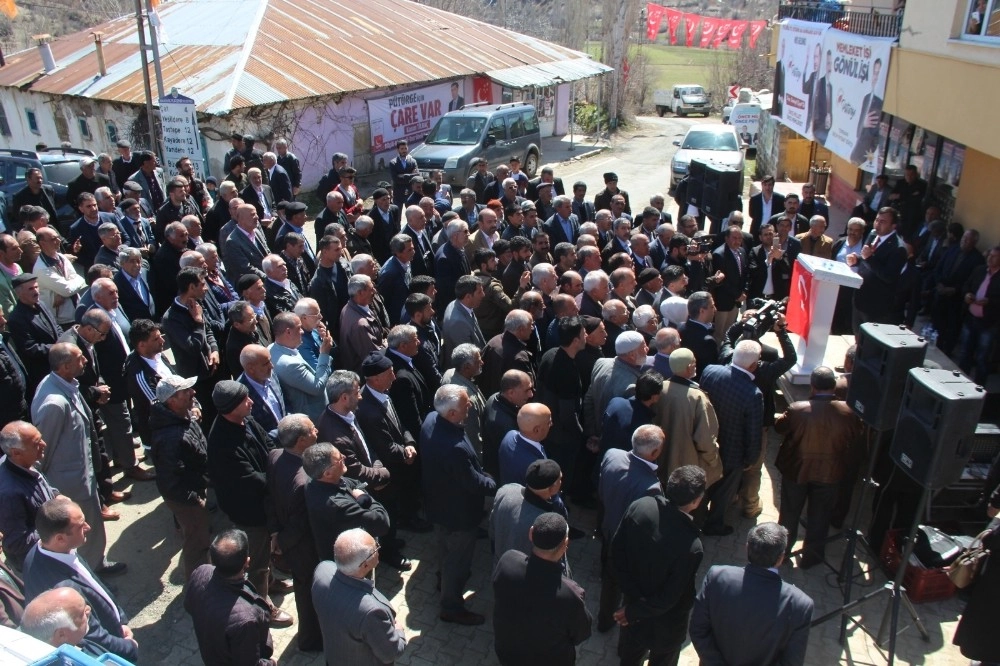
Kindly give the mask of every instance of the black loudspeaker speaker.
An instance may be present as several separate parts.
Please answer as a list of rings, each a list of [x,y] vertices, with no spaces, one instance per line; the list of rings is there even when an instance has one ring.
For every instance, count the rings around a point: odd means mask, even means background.
[[[907,373],[910,369],[922,366],[926,352],[926,340],[904,327],[874,323],[861,325],[861,334],[857,341],[857,352],[848,391],[847,402],[864,422],[876,431],[886,431],[892,429],[896,423]]]
[[[742,171],[724,166],[710,163],[705,165],[704,180],[701,209],[704,213],[713,217],[724,217],[735,209],[741,209],[739,198],[742,190]]]
[[[890,457],[903,471],[924,488],[939,490],[958,481],[973,452],[977,426],[985,400],[986,391],[958,371],[918,368],[909,372],[903,394],[899,415],[890,449]]]

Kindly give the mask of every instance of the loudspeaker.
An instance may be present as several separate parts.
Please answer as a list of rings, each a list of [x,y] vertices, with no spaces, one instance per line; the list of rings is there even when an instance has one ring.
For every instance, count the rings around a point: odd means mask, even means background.
[[[742,189],[742,172],[719,164],[694,160],[689,164],[689,178],[687,188],[687,202],[699,208],[704,214],[716,217],[728,215],[732,210],[741,208],[739,199]]]
[[[903,471],[924,488],[938,490],[958,481],[973,452],[978,422],[985,400],[986,391],[958,371],[918,368],[909,372],[903,394],[899,415],[890,449],[890,457]]]
[[[927,342],[904,326],[869,323],[861,326],[854,365],[848,391],[847,402],[864,422],[877,431],[891,430],[896,423],[907,373],[910,369],[922,366],[925,357]]]

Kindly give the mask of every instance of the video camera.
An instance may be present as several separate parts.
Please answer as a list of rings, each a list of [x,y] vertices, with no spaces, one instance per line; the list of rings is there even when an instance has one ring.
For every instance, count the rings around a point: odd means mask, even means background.
[[[692,239],[688,246],[688,254],[704,254],[711,253],[713,249],[713,242],[711,237],[699,237],[701,238]]]
[[[785,314],[788,299],[787,297],[779,301],[773,300],[754,299],[749,309],[757,310],[752,316],[733,326],[739,330],[738,340],[748,339],[753,340],[759,340],[764,334],[773,329],[776,322],[778,314]]]

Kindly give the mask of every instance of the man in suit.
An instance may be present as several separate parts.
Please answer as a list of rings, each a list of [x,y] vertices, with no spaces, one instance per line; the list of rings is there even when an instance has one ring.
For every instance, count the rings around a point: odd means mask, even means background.
[[[318,258],[316,271],[310,282],[308,294],[319,303],[323,320],[330,331],[339,336],[341,312],[349,300],[348,281],[352,273],[349,265],[342,255],[343,250],[341,239],[331,235],[322,237],[317,246]]]
[[[473,312],[480,304],[485,295],[482,283],[478,278],[470,275],[464,275],[458,279],[454,289],[455,299],[447,305],[442,325],[444,338],[442,349],[443,367],[451,367],[451,353],[459,345],[465,343],[474,344],[481,349],[487,344]]]
[[[269,254],[262,261],[262,268],[267,277],[263,282],[266,294],[265,302],[268,313],[272,318],[282,312],[292,312],[296,302],[302,297],[289,278],[288,266],[285,259],[276,254]]]
[[[811,216],[809,222],[810,228],[808,232],[796,235],[796,239],[800,242],[802,248],[800,253],[831,260],[832,256],[833,239],[828,236],[824,233],[827,227],[827,218],[821,214],[816,214]]]
[[[127,623],[129,618],[106,586],[98,577],[101,572],[92,568],[80,553],[93,532],[80,506],[68,497],[58,496],[44,503],[36,514],[36,527],[39,539],[26,556],[24,569],[25,596],[29,601],[53,587],[72,587],[84,596],[92,611],[89,630],[85,638],[122,658],[135,662],[138,655],[138,646]]]
[[[766,222],[778,227],[781,221],[785,219],[789,220],[791,224],[791,235],[808,232],[809,224],[808,218],[800,212],[800,196],[794,193],[789,193],[785,198],[783,211],[779,211],[773,215]]]
[[[816,198],[816,186],[810,183],[805,183],[802,187],[802,194],[799,206],[798,213],[810,220],[814,215],[821,215],[828,223],[830,219],[829,206]]]
[[[535,201],[538,197],[538,193],[539,185],[546,184],[553,186],[553,196],[562,196],[566,194],[565,188],[562,179],[554,177],[554,172],[553,168],[549,166],[545,166],[539,172],[538,176],[529,180],[528,183],[525,198],[530,201]]]
[[[779,300],[789,295],[793,259],[780,247],[780,243],[775,247],[776,232],[772,225],[764,224],[760,230],[761,244],[753,248],[749,256],[750,267],[747,292],[749,298],[762,298]]]
[[[713,294],[716,306],[716,312],[714,318],[714,337],[720,344],[729,328],[737,319],[741,305],[746,301],[750,265],[744,245],[742,231],[737,225],[728,227],[725,244],[714,250],[712,254],[713,266],[722,271],[724,277],[715,287]]]
[[[465,253],[465,249],[469,235],[468,224],[457,218],[448,222],[443,232],[447,239],[438,249],[434,256],[434,274],[436,278],[437,290],[437,297],[435,303],[435,309],[441,313],[453,299],[458,298],[456,288],[460,278],[471,274],[471,267]]]
[[[466,188],[473,191],[475,195],[475,200],[477,204],[485,205],[488,201],[486,196],[487,188],[494,184],[496,179],[493,173],[489,171],[487,158],[483,157],[474,159],[472,165],[475,169],[474,173],[467,178],[466,183]]]
[[[703,500],[705,491],[705,473],[697,466],[685,466],[673,471],[665,484],[663,494],[655,492],[639,498],[627,508],[610,547],[612,569],[624,595],[624,604],[614,612],[614,620],[620,625],[619,656],[623,665],[640,665],[649,657],[650,664],[676,664],[687,634],[688,618],[695,599],[695,576],[703,556],[701,540],[691,516]]]
[[[150,275],[150,285],[158,316],[162,316],[166,311],[177,294],[175,279],[180,269],[180,259],[182,255],[188,248],[189,233],[181,222],[171,222],[164,231],[164,242],[159,248],[151,260]]]
[[[593,202],[589,202],[585,200],[587,188],[586,183],[582,181],[578,181],[573,184],[573,198],[571,201],[571,207],[573,213],[581,224],[590,221],[595,221],[597,211]]]
[[[730,366],[710,365],[703,370],[700,377],[700,385],[709,398],[718,416],[718,443],[723,472],[723,478],[711,488],[709,495],[711,506],[703,531],[706,535],[725,536],[733,533],[733,528],[725,524],[725,515],[733,496],[737,492],[744,469],[755,464],[760,454],[763,422],[763,398],[760,389],[755,385],[753,372],[760,365],[761,345],[754,340],[743,340],[736,345]]]
[[[469,188],[464,188],[459,193],[460,205],[456,210],[460,219],[466,222],[470,229],[476,229],[478,225],[479,215],[486,207],[484,203],[478,203],[475,191]]]
[[[408,206],[405,211],[406,223],[401,231],[413,239],[415,252],[412,262],[411,271],[413,275],[423,275],[434,276],[435,252],[426,230],[427,221],[425,212],[418,206]]]
[[[424,421],[420,434],[419,449],[423,458],[422,485],[428,519],[434,524],[442,558],[439,563],[441,575],[441,621],[466,625],[482,625],[486,618],[467,609],[464,600],[464,589],[470,575],[478,528],[483,516],[484,498],[496,493],[496,482],[483,472],[478,456],[467,440],[463,426],[469,407],[469,398],[464,388],[456,385],[441,385],[434,397],[434,411]]]
[[[716,308],[712,295],[707,292],[701,291],[691,294],[687,300],[688,320],[678,328],[682,347],[689,349],[693,352],[697,365],[696,377],[701,375],[705,367],[718,361],[719,346],[712,331]]]
[[[882,67],[882,59],[876,58],[872,65],[871,72],[871,91],[865,96],[861,105],[857,129],[857,139],[851,155],[851,161],[856,164],[864,164],[868,158],[868,154],[877,151],[878,136],[883,106],[883,99],[876,94],[880,81],[880,74]]]
[[[498,456],[499,462],[499,485],[512,483],[524,485],[526,472],[530,464],[536,460],[549,458],[543,444],[552,426],[552,414],[550,409],[542,403],[527,403],[520,408],[517,414],[517,430],[511,430],[504,436],[499,446]]]
[[[56,496],[58,492],[36,468],[42,457],[47,446],[37,428],[25,421],[18,420],[6,424],[0,434],[0,450],[4,456],[0,466],[0,532],[3,546],[2,550],[8,563],[19,570],[23,569],[24,559],[30,549],[38,540],[35,524],[36,514],[44,502]],[[0,614],[4,604],[0,603]]]
[[[262,157],[264,171],[275,202],[279,203],[283,201],[292,202],[294,198],[292,191],[292,183],[289,173],[278,162],[277,156],[271,152],[265,152]]]
[[[378,274],[377,286],[378,292],[384,296],[390,324],[394,326],[399,324],[412,277],[411,266],[415,253],[413,240],[410,236],[400,233],[392,237],[389,244],[392,255],[384,264]]]
[[[499,390],[503,375],[510,370],[518,370],[534,378],[537,360],[527,345],[534,331],[534,321],[530,313],[523,310],[516,309],[509,311],[504,320],[504,331],[490,339],[483,349],[484,369],[478,380],[485,395],[491,395]],[[506,433],[499,433],[500,438]]]
[[[358,527],[341,532],[333,545],[333,562],[324,559],[316,568],[312,588],[312,596],[319,619],[327,663],[383,664],[392,663],[405,651],[407,641],[404,627],[387,598],[374,587],[373,571],[384,556],[384,545],[380,547],[371,534]]]
[[[772,664],[777,663],[800,666],[804,663],[814,602],[805,593],[781,579],[778,569],[783,562],[788,540],[787,530],[771,521],[750,528],[747,539],[748,564],[744,567],[728,566],[713,566],[706,575],[694,604],[689,631],[692,643],[703,661],[711,663],[742,664]]]
[[[97,173],[97,162],[92,158],[86,157],[80,161],[79,165],[81,173],[78,177],[70,181],[67,186],[67,200],[71,202],[77,202],[79,195],[85,193],[93,194],[99,187],[110,187],[110,180],[106,175]]]
[[[41,169],[33,167],[24,172],[26,185],[14,195],[9,208],[8,218],[9,222],[8,228],[14,228],[14,222],[21,208],[26,205],[38,206],[46,210],[50,220],[54,221],[58,219],[55,202],[56,198],[54,191],[50,185],[44,184],[44,178]]]
[[[268,455],[267,484],[270,508],[268,515],[268,530],[273,535],[285,566],[291,571],[298,622],[297,642],[299,650],[305,652],[319,652],[322,648],[322,638],[317,615],[311,596],[312,574],[318,562],[305,502],[305,488],[309,479],[303,468],[303,452],[317,441],[317,431],[312,421],[303,414],[290,414],[278,421],[277,440],[282,448],[272,449]]]
[[[119,249],[119,262],[121,269],[115,274],[113,281],[118,290],[119,306],[129,321],[140,319],[150,319],[155,315],[156,307],[150,288],[142,273],[142,257],[140,249],[124,246]]]
[[[815,141],[821,145],[824,145],[832,125],[832,112],[834,101],[831,77],[833,73],[833,58],[831,50],[827,50],[825,74],[816,83],[810,101],[812,105],[812,131]]]
[[[138,163],[138,170],[131,174],[126,180],[131,180],[139,184],[142,188],[142,197],[150,202],[153,211],[158,211],[166,201],[165,188],[163,181],[163,171],[156,166],[156,158],[153,152],[145,151],[137,155]]]
[[[95,263],[96,254],[103,245],[98,232],[101,225],[106,223],[113,224],[118,227],[124,238],[126,232],[114,214],[99,211],[97,202],[92,193],[82,193],[76,206],[81,215],[70,227],[68,241],[73,243],[80,239],[80,249],[77,253],[77,261],[86,269]]]
[[[368,275],[352,275],[348,282],[348,292],[351,298],[341,311],[339,344],[340,354],[339,366],[354,371],[359,371],[363,360],[372,351],[384,348],[387,334],[371,306],[376,293],[376,287]]]
[[[450,87],[451,97],[448,103],[448,112],[461,110],[464,107],[465,103],[464,97],[459,92],[459,86],[458,82],[452,82]]]
[[[388,163],[392,186],[392,202],[398,209],[402,209],[411,190],[410,186],[411,178],[419,173],[416,160],[408,154],[409,150],[407,140],[401,140],[396,143],[397,155]]]
[[[182,221],[189,216],[195,216],[199,222],[203,221],[203,212],[187,193],[189,185],[187,179],[179,175],[169,180],[167,184],[167,199],[161,207],[156,211],[154,233],[161,235],[169,223]]]
[[[269,228],[277,218],[276,201],[271,187],[263,182],[263,177],[260,169],[252,168],[248,172],[249,185],[241,191],[240,196],[246,204],[253,206],[262,225]]]
[[[238,207],[236,221],[237,225],[224,242],[224,250],[223,254],[226,273],[231,277],[235,278],[250,273],[255,274],[262,278],[267,277],[262,268],[262,259],[270,253],[266,240],[260,229],[260,218],[254,206],[250,204],[243,204]]]
[[[287,413],[280,383],[274,375],[270,354],[264,346],[257,344],[252,344],[244,347],[240,353],[239,358],[243,373],[238,376],[238,381],[248,389],[250,398],[253,402],[251,414],[255,422],[261,426],[274,441],[278,438],[278,424]]]
[[[888,176],[884,174],[877,174],[873,180],[861,203],[852,210],[852,216],[861,217],[868,225],[872,224],[879,208],[887,204],[890,193],[888,185]]]
[[[373,221],[374,228],[368,239],[372,247],[372,254],[379,262],[384,264],[390,255],[390,239],[400,231],[400,208],[391,203],[392,200],[387,189],[379,188],[372,193],[373,207],[363,213]]]
[[[567,242],[575,244],[580,233],[579,228],[579,221],[572,211],[572,200],[563,194],[553,199],[553,206],[555,213],[543,223],[542,228],[549,236],[550,245],[555,246],[562,242]]]
[[[33,273],[21,273],[12,279],[15,297],[19,300],[7,318],[7,326],[18,356],[26,371],[26,398],[29,402],[42,378],[50,371],[48,356],[49,350],[63,332],[56,320],[54,313],[44,304],[40,302],[38,280]]]
[[[876,216],[873,233],[859,255],[853,253],[847,257],[848,266],[858,266],[857,271],[864,281],[854,294],[853,328],[855,336],[860,335],[860,326],[864,323],[871,322],[891,324],[894,316],[891,308],[886,306],[893,301],[902,269],[907,260],[907,250],[897,231],[899,213],[892,207],[882,207]]]
[[[288,413],[303,413],[316,420],[327,406],[325,387],[332,368],[330,353],[333,346],[333,339],[328,333],[324,336],[319,349],[319,355],[315,369],[304,360],[298,350],[302,342],[302,327],[300,317],[292,313],[280,313],[273,321],[273,330],[275,341],[268,348],[274,368],[273,372],[279,381]]]
[[[764,176],[760,182],[761,192],[751,197],[749,203],[749,212],[751,220],[750,234],[754,237],[758,236],[761,225],[767,222],[774,215],[784,211],[785,207],[785,197],[774,192],[775,177],[769,174]]]
[[[417,364],[422,344],[416,326],[401,325],[393,328],[388,337],[388,350],[386,354],[393,366],[395,377],[388,390],[404,431],[419,434],[421,425],[425,417],[432,409],[433,392],[432,379],[425,374]]]
[[[4,313],[4,308],[0,307],[0,392],[6,399],[0,403],[0,421],[7,423],[27,418],[28,402],[27,388],[28,372],[16,351],[6,337],[7,319]]]
[[[976,267],[963,287],[964,296],[963,301],[968,306],[961,335],[961,353],[959,364],[963,371],[972,376],[977,383],[985,384],[989,374],[989,355],[997,336],[997,329],[1000,322],[1000,280],[996,277],[1000,268],[1000,246],[995,246],[988,252],[986,265]]]
[[[480,250],[492,250],[494,244],[500,237],[497,230],[499,224],[497,215],[493,210],[486,208],[479,212],[478,227],[469,237],[464,249],[468,265],[474,270],[479,268],[474,259],[476,252]]]

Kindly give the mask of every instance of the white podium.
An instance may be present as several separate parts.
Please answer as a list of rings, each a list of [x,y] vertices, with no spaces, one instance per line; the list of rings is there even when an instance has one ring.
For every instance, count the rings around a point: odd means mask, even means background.
[[[843,263],[800,253],[796,260],[799,267],[813,278],[809,281],[799,280],[799,291],[808,291],[800,302],[788,301],[787,312],[791,314],[792,308],[805,308],[809,325],[807,336],[798,336],[797,352],[798,362],[789,372],[792,384],[808,384],[811,371],[823,363],[839,289],[845,287],[855,289],[861,286],[864,280]]]

